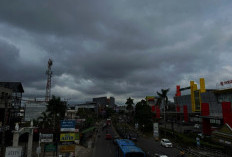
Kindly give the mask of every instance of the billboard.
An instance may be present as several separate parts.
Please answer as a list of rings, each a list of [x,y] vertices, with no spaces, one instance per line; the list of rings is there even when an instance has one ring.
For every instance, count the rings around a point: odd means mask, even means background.
[[[53,142],[53,134],[41,134],[40,137],[40,141],[45,143],[48,142]]]
[[[61,131],[66,132],[67,131],[74,132],[75,130],[76,120],[61,120],[60,126],[61,126],[60,130],[61,128]]]
[[[5,157],[22,157],[22,147],[6,147]]]
[[[60,148],[60,152],[62,153],[75,152],[75,145],[61,145]]]
[[[79,140],[79,133],[63,133],[61,134],[60,135],[60,141],[63,142],[72,141]]]

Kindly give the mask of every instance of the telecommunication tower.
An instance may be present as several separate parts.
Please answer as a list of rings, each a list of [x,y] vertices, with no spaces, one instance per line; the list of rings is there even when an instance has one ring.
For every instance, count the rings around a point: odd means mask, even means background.
[[[48,62],[48,68],[46,72],[47,78],[46,93],[45,97],[45,101],[49,101],[50,100],[51,90],[51,81],[52,73],[51,69],[52,63],[53,63],[51,59],[49,59]]]

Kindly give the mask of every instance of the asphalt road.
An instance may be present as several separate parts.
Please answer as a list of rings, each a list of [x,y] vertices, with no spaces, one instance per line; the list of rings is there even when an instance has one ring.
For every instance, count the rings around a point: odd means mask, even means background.
[[[116,148],[112,141],[112,140],[105,140],[106,130],[112,135],[112,137],[114,136],[114,132],[112,128],[113,127],[108,127],[103,130],[100,127],[98,134],[101,137],[97,136],[97,137],[94,148],[92,157],[116,157]],[[168,156],[169,157],[175,157],[179,154],[179,150],[175,148],[165,148],[160,145],[160,142],[157,142],[152,138],[139,137],[136,143],[137,146],[141,148],[145,152],[150,152],[151,155],[156,153],[160,154],[164,154]]]
[[[164,155],[167,155],[169,157],[175,157],[180,153],[179,150],[173,147],[174,148],[166,148],[162,146],[161,146],[159,141],[155,141],[154,139],[150,138],[139,137],[136,143],[137,146],[143,149],[143,151],[148,152],[150,152],[150,154],[154,154],[156,153]]]
[[[96,139],[94,148],[92,157],[115,157],[116,155],[116,148],[113,143],[112,140],[107,140],[105,139],[106,131],[107,129],[109,134],[110,133],[112,136],[113,138],[114,134],[114,131],[113,133],[112,127],[108,127],[103,130],[100,127],[98,134],[99,135],[101,136],[99,138],[97,135],[97,139]]]

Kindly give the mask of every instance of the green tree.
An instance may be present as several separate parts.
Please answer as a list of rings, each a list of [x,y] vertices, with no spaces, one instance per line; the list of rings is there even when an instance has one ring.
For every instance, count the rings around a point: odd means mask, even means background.
[[[169,88],[167,89],[161,89],[161,93],[157,92],[157,94],[159,97],[158,101],[156,102],[160,104],[159,105],[163,104],[165,108],[168,102],[168,98],[167,93],[169,92]]]
[[[142,100],[136,104],[135,111],[135,121],[138,122],[140,129],[142,129],[144,131],[151,131],[152,129],[153,122],[152,121],[152,116],[151,107],[148,105],[147,104],[145,100]]]
[[[48,115],[51,119],[53,126],[54,130],[55,128],[55,126],[59,126],[59,124],[60,120],[64,119],[66,110],[67,109],[66,104],[66,103],[61,101],[60,97],[58,97],[52,96],[52,98],[48,103],[46,113],[47,111]]]
[[[42,112],[41,114],[42,115],[38,117],[37,122],[38,120],[38,125],[44,129],[45,128],[49,128],[51,125],[52,124],[51,117],[50,118],[46,112]]]
[[[133,99],[132,99],[129,97],[126,102],[125,104],[127,105],[126,109],[129,111],[132,111],[133,110],[133,106],[134,102],[133,104]]]
[[[92,110],[90,109],[80,108],[76,114],[79,118],[84,119],[86,119],[85,123],[85,127],[89,127],[93,125],[94,125],[95,121],[96,123],[97,117],[96,113]]]

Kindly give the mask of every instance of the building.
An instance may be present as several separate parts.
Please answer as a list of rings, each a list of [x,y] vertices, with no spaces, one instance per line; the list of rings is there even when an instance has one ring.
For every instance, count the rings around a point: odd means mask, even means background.
[[[22,98],[22,93],[24,93],[24,90],[22,85],[21,82],[0,82],[0,87],[4,88],[4,91],[6,91],[6,89],[10,89],[11,90],[10,103],[10,108],[8,117],[9,117],[10,122],[14,123],[19,122],[23,119],[22,118],[20,115],[21,104]]]
[[[0,87],[0,95],[1,93],[0,98],[0,129],[4,124],[5,122],[5,125],[9,125],[11,118],[10,112],[12,108],[11,99],[12,93],[12,89],[7,88],[3,87]],[[1,128],[0,130],[2,130]]]
[[[106,97],[99,97],[97,98],[93,98],[93,102],[95,102],[99,108],[104,109],[107,107],[114,108],[115,106],[115,98],[113,97],[108,98]]]
[[[156,101],[155,100],[155,96],[146,96],[145,101],[146,99],[147,105],[149,105],[151,107],[155,105]]]
[[[36,119],[40,117],[42,112],[45,112],[47,108],[46,105],[47,107],[47,102],[43,101],[28,101],[24,103],[25,107],[24,105],[25,110],[24,108],[25,115],[24,120],[26,121],[30,121],[34,119]]]
[[[176,94],[174,98],[174,101],[176,105],[177,119],[180,121],[184,120],[185,122],[196,123],[202,123],[202,132],[207,135],[210,135],[212,131],[223,126],[226,122],[231,128],[232,124],[232,111],[231,107],[232,97],[232,88],[225,87],[225,83],[226,84],[232,83],[232,81],[225,81],[219,84],[223,87],[216,89],[205,89],[205,83],[204,78],[200,78],[200,87],[198,90],[197,85],[194,81],[190,81],[190,86],[188,87],[182,88],[178,85],[176,89]],[[189,89],[190,93],[191,94],[181,95],[181,92]]]
[[[87,103],[79,104],[75,105],[75,110],[78,111],[78,109],[89,109],[94,111],[97,112],[97,104],[94,102],[85,102]]]

